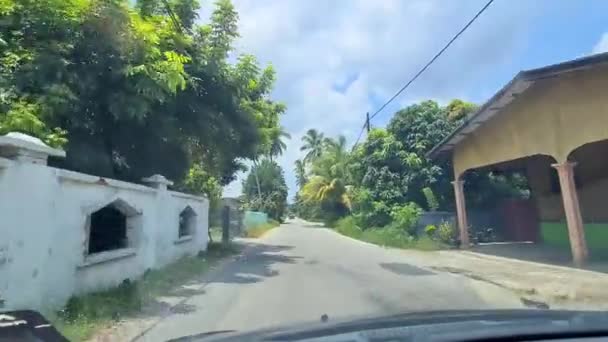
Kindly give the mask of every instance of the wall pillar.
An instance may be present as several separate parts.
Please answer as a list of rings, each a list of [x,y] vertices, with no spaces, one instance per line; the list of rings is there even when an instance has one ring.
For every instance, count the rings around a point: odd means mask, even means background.
[[[163,176],[159,174],[156,174],[150,177],[142,178],[142,181],[148,184],[152,187],[162,191],[166,191],[167,190],[167,186],[169,186],[173,185],[173,182],[168,180]]]
[[[559,178],[564,209],[566,217],[571,248],[575,265],[580,266],[584,264],[588,257],[588,251],[584,232],[584,228],[577,191],[574,179],[574,167],[576,163],[566,161],[560,164],[551,164],[557,170]]]
[[[460,180],[456,180],[451,183],[455,186],[454,187],[455,198],[457,214],[457,219],[461,244],[460,247],[464,249],[469,249],[470,245],[468,229],[468,223],[466,210],[466,206],[464,194],[464,181]]]

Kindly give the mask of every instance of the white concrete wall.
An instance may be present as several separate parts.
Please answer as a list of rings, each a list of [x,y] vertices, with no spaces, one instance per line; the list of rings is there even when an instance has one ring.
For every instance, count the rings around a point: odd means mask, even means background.
[[[43,309],[60,308],[72,295],[115,286],[127,278],[135,279],[143,274],[145,270],[161,267],[185,255],[193,255],[206,248],[208,237],[208,201],[203,198],[151,187],[92,176],[32,163],[0,157],[0,289],[1,309]],[[85,229],[88,215],[118,199],[139,213],[129,220],[128,234],[130,238],[130,246],[125,249],[86,255],[87,234]],[[195,229],[191,237],[178,240],[179,213],[188,205],[197,213]]]

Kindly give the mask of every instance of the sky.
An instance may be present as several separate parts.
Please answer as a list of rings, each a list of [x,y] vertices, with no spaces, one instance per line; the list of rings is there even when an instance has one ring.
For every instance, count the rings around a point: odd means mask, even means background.
[[[316,128],[328,136],[345,135],[349,143],[353,143],[360,131],[366,112],[374,112],[400,88],[467,23],[488,0],[232,0],[240,16],[239,26],[240,36],[234,53],[253,53],[263,65],[272,64],[278,75],[272,98],[287,104],[287,111],[280,122],[293,137],[286,141],[288,148],[278,160],[284,170],[291,200],[297,191],[293,169],[294,161],[303,157],[301,138],[309,128]],[[386,125],[395,111],[412,103],[432,99],[444,104],[455,98],[482,104],[520,71],[601,52],[608,51],[608,0],[496,0],[483,14],[417,81],[372,121],[372,126],[381,127]],[[242,174],[238,180],[225,187],[223,196],[234,197],[240,195]],[[206,19],[212,8],[212,2],[206,1],[199,15]]]

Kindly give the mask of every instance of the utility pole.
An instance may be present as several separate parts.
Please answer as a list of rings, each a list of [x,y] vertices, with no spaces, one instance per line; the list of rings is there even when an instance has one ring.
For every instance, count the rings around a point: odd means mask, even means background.
[[[370,121],[369,112],[367,112],[366,115],[366,122],[365,124],[368,135],[371,129],[370,125]]]

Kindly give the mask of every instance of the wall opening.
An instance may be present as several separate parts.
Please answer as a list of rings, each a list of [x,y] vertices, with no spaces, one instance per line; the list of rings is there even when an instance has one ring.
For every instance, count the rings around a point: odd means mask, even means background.
[[[128,247],[127,228],[127,216],[113,205],[109,205],[91,214],[90,221],[90,226],[88,252],[90,254],[119,249]]]
[[[189,205],[180,213],[179,218],[178,237],[182,238],[181,237],[193,235],[196,225],[196,214],[193,209]]]

